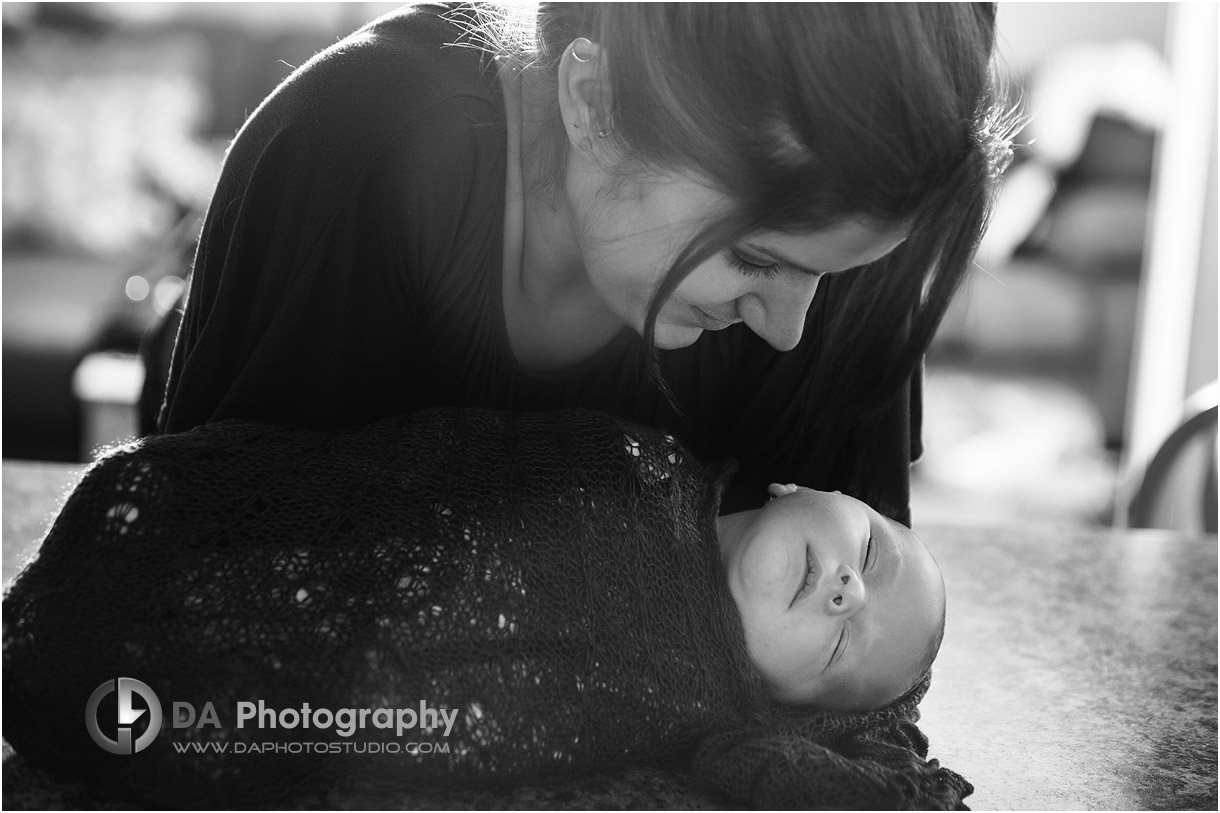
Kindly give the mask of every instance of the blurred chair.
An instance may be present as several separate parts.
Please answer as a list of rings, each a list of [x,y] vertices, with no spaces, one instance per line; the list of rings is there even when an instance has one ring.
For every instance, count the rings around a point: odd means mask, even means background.
[[[1217,530],[1217,404],[1218,386],[1214,381],[1187,399],[1181,422],[1166,438],[1146,465],[1130,472],[1124,491],[1129,497],[1124,510],[1116,512],[1117,524],[1140,528],[1163,528],[1215,534]]]
[[[1162,56],[1147,42],[1120,40],[1112,42],[1082,42],[1054,51],[1023,80],[1023,101],[1030,116],[1014,139],[1018,148],[1012,165],[1005,174],[991,223],[977,255],[980,269],[947,313],[929,357],[930,362],[1051,377],[1071,383],[1092,401],[1101,418],[1107,449],[1123,449],[1132,344],[1137,316],[1156,143],[1164,123],[1169,71]]]

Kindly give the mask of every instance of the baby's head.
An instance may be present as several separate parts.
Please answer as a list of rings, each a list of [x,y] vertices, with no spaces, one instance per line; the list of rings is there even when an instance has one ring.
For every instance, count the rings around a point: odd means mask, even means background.
[[[838,493],[819,492],[795,486],[771,484],[772,499],[763,509],[720,517],[720,547],[729,589],[742,619],[748,655],[774,700],[789,704],[858,711],[876,709],[900,697],[922,677],[936,656],[944,629],[945,591],[940,571],[926,547],[908,528],[884,517],[860,501]]]

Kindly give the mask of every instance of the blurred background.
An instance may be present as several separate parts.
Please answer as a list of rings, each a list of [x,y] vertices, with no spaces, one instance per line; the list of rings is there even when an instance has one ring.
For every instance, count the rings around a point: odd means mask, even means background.
[[[1029,116],[971,280],[946,321],[926,362],[925,457],[915,469],[915,522],[1002,522],[1009,520],[1107,524],[1122,519],[1134,479],[1198,397],[1214,399],[1216,372],[1216,15],[1211,3],[999,3],[1000,51]],[[146,334],[178,297],[190,264],[194,239],[227,143],[264,96],[313,54],[397,3],[5,3],[3,14],[3,453],[5,459],[86,461],[99,446],[135,434],[142,370],[134,356]],[[1215,430],[1202,445],[1214,487]]]

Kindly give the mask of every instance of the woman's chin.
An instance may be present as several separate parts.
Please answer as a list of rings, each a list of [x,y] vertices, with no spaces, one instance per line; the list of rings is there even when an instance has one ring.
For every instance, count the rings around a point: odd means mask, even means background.
[[[656,347],[661,350],[672,350],[681,349],[693,345],[704,332],[704,328],[688,326],[657,323],[654,335],[654,342]]]

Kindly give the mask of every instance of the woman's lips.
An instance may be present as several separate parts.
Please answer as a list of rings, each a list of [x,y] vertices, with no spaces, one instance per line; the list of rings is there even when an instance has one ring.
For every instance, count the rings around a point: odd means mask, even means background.
[[[724,329],[741,321],[740,318],[735,318],[727,319],[716,316],[696,306],[693,308],[700,318],[698,320],[702,328],[715,331]]]

